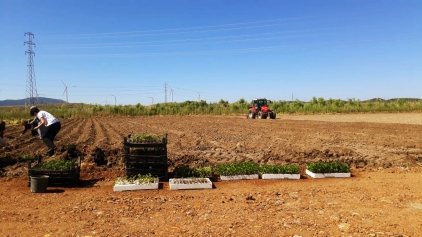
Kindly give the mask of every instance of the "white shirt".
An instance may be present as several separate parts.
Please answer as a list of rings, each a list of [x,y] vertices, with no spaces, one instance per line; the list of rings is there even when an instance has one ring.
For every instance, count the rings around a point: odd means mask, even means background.
[[[39,112],[38,112],[37,116],[41,121],[41,118],[44,118],[46,120],[47,124],[45,126],[47,127],[55,123],[59,122],[60,121],[51,114],[45,111],[41,111]]]

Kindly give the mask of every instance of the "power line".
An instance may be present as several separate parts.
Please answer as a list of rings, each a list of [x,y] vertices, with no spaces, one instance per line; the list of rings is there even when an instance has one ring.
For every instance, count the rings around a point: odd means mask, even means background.
[[[82,46],[80,47],[76,46],[62,47],[58,47],[61,49],[66,48],[70,48],[74,49],[76,48],[81,49],[85,49],[106,48],[128,48],[141,47],[170,46],[194,45],[203,44],[214,44],[221,43],[242,42],[252,41],[265,40],[274,39],[289,38],[301,36],[309,36],[309,33],[308,35],[304,34],[301,35],[294,35],[278,36],[262,38],[243,39],[231,40],[218,41],[198,42],[183,43],[163,44],[143,44],[121,45],[106,45],[86,46]]]
[[[94,56],[111,57],[140,56],[160,56],[183,55],[199,55],[216,54],[236,52],[258,52],[263,51],[284,49],[288,48],[301,47],[321,47],[341,45],[363,44],[368,43],[383,42],[403,40],[411,40],[418,39],[422,38],[419,34],[415,36],[406,37],[400,38],[393,38],[377,39],[347,42],[331,43],[304,44],[297,44],[278,46],[261,47],[232,49],[220,50],[197,51],[179,52],[148,53],[143,53],[109,54],[78,54],[56,55],[45,55],[45,57],[90,57]]]
[[[109,38],[128,37],[147,36],[151,36],[170,35],[182,34],[199,33],[207,33],[211,32],[228,31],[244,29],[259,28],[273,26],[285,25],[288,23],[281,23],[279,24],[275,24],[263,25],[253,26],[241,27],[233,28],[219,29],[209,30],[195,31],[175,32],[166,33],[148,34],[142,34],[122,35],[100,36],[82,37],[71,37],[69,38],[74,39],[101,38]]]
[[[194,38],[171,40],[162,40],[135,42],[119,42],[96,44],[98,43],[86,44],[77,44],[55,45],[43,45],[43,47],[53,49],[62,49],[69,48],[76,49],[74,48],[85,49],[108,48],[131,48],[135,47],[176,46],[181,45],[204,44],[220,43],[241,42],[263,40],[286,38],[305,36],[311,36],[318,35],[318,31],[323,30],[343,29],[344,28],[332,27],[327,27],[323,28],[317,28],[297,30],[284,31],[270,32],[255,34],[249,34],[226,36],[213,37],[199,38]],[[280,36],[264,37],[256,38],[236,39],[232,38],[251,37],[269,35],[274,35],[276,34],[285,34]],[[287,33],[299,33],[304,32],[306,34],[290,34],[284,35]],[[233,39],[233,40],[211,41],[214,40],[218,40],[219,39]],[[378,26],[373,26],[374,30],[378,29]],[[169,44],[160,44],[162,43],[171,43]],[[307,32],[316,32],[314,33],[306,33]],[[183,42],[189,42],[187,43],[181,43]],[[334,32],[328,32],[331,33],[336,33]]]
[[[247,22],[237,23],[225,24],[206,26],[191,27],[179,28],[169,29],[153,30],[137,31],[117,32],[105,33],[83,34],[51,35],[46,35],[41,38],[55,38],[59,37],[74,38],[85,38],[106,37],[119,37],[119,35],[132,36],[136,34],[142,33],[141,34],[153,32],[159,32],[178,31],[185,30],[200,29],[209,28],[222,27],[240,25],[249,24],[253,24],[278,21],[296,19],[310,18],[308,17],[295,17],[293,18],[283,18],[277,19]],[[195,32],[208,32],[206,31],[192,31]],[[235,28],[228,28],[227,30],[237,29]],[[192,33],[190,32],[181,32],[184,33]],[[173,32],[176,33],[182,33],[180,32]],[[268,26],[267,24],[263,26]],[[247,28],[249,27],[244,27]]]
[[[244,22],[212,25],[203,26],[187,27],[168,29],[157,29],[151,30],[131,31],[115,32],[97,33],[75,34],[65,34],[49,35],[41,36],[41,38],[51,39],[62,38],[70,39],[79,38],[90,38],[123,37],[135,36],[150,35],[161,35],[159,34],[148,34],[146,33],[160,32],[164,32],[164,34],[196,33],[201,32],[210,32],[207,30],[203,31],[184,31],[186,30],[192,30],[212,28],[221,27],[226,27],[243,25],[250,24],[257,24],[271,22],[284,21],[288,21],[282,24],[300,23],[308,21],[314,22],[318,20],[333,20],[337,21],[341,19],[356,18],[367,17],[372,15],[366,13],[360,14],[353,14],[347,15],[343,14],[340,16],[333,14],[313,15],[297,17],[283,18]],[[265,25],[251,26],[236,28],[229,28],[213,30],[211,31],[229,30],[259,27],[278,25],[280,24],[269,24]],[[379,13],[386,12],[386,10],[378,9],[379,10],[369,12],[372,13]],[[392,14],[385,13],[387,14],[382,14],[382,16],[389,16],[390,19]],[[291,20],[296,20],[292,22],[287,22]],[[183,31],[185,32],[173,32],[175,31]]]
[[[100,46],[98,47],[107,46],[121,45],[132,44],[143,44],[156,43],[179,42],[194,41],[209,40],[220,39],[235,38],[244,37],[257,36],[268,35],[289,33],[313,31],[331,29],[335,29],[333,28],[320,28],[314,29],[316,28],[312,29],[294,30],[286,31],[268,32],[264,33],[254,34],[245,34],[241,35],[223,36],[215,37],[197,38],[183,39],[171,40],[162,40],[135,42],[125,42],[103,43],[99,43],[83,44],[79,44],[51,45],[44,45],[41,47],[50,48],[66,48],[64,47],[70,48],[79,47],[84,48],[88,48],[91,46]]]

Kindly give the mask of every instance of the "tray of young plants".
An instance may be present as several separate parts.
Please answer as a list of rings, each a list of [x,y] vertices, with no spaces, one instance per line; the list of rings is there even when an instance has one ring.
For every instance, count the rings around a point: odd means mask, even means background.
[[[351,177],[350,168],[346,165],[342,163],[336,162],[316,162],[314,163],[308,164],[306,167],[306,174],[312,177],[313,178],[326,178],[333,177],[337,178],[346,177]]]
[[[142,144],[150,146],[157,145],[162,145],[167,143],[167,134],[162,135],[152,134],[131,134],[124,138],[124,145],[139,145],[139,147],[142,147]]]
[[[175,178],[169,180],[170,190],[197,189],[212,189],[212,183],[210,179],[213,177],[213,171],[211,166],[204,167],[192,168],[185,166],[179,166],[174,169],[173,173]]]
[[[300,172],[299,166],[293,165],[260,165],[259,168],[259,172],[261,176],[262,179],[300,179],[300,175],[299,170]]]
[[[214,174],[213,175],[213,170],[211,166],[199,167],[195,168],[191,168],[187,166],[177,166],[173,171],[173,172],[175,178],[192,177],[212,178],[213,178]]]
[[[65,185],[75,185],[79,181],[80,169],[80,157],[77,162],[60,160],[52,160],[45,162],[40,162],[34,166],[28,163],[28,185],[30,185],[30,176],[46,175],[50,176],[49,177],[49,181],[48,186]]]
[[[194,177],[190,177],[192,178],[177,178],[169,179],[170,190],[177,190],[196,189],[212,189],[212,183],[210,179],[208,178]]]
[[[161,148],[135,148],[130,151],[130,155],[141,156],[165,156],[166,154],[165,150]]]
[[[222,181],[229,180],[253,179],[258,179],[259,177],[259,167],[256,163],[250,162],[241,162],[239,163],[219,164],[216,168],[217,174],[219,174]]]
[[[154,189],[158,189],[159,182],[159,178],[155,177],[154,178],[151,174],[141,175],[143,174],[139,174],[135,176],[127,176],[119,177],[115,180],[113,190],[115,192],[121,191],[142,190]]]
[[[38,155],[27,154],[23,154],[19,157],[18,157],[17,161],[20,162],[33,162],[39,159],[40,156]]]
[[[130,154],[124,154],[124,161],[127,163],[149,163],[166,164],[167,162],[167,157],[165,149],[161,148],[135,148],[130,151]]]
[[[126,165],[135,164],[159,164],[166,165],[167,163],[167,157],[165,156],[138,156],[124,155],[124,161]]]

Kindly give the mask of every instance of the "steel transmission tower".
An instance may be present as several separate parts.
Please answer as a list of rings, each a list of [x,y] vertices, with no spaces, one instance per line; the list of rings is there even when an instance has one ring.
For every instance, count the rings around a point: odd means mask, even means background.
[[[26,91],[25,106],[31,106],[36,105],[38,100],[38,96],[35,77],[34,65],[33,58],[35,54],[32,49],[32,47],[35,47],[35,43],[32,42],[33,37],[34,39],[34,34],[30,32],[26,32],[24,35],[25,37],[28,36],[28,41],[24,41],[24,45],[28,45],[28,49],[25,51],[25,55],[28,55],[27,64],[28,68],[28,72],[26,84]]]

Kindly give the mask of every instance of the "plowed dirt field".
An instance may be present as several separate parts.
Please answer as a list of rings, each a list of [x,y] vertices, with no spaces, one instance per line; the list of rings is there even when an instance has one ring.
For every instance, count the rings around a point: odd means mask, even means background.
[[[294,116],[281,116],[275,120],[251,120],[241,116],[173,116],[124,118],[102,117],[86,119],[61,119],[62,128],[55,142],[58,150],[52,159],[61,159],[83,155],[81,184],[75,188],[49,187],[47,193],[35,194],[27,188],[26,163],[17,163],[17,158],[24,154],[46,153],[46,147],[38,137],[32,137],[29,133],[19,136],[23,129],[19,126],[7,126],[4,137],[10,145],[0,149],[0,236],[240,236],[415,236],[422,236],[422,117],[420,113],[406,114],[320,115]],[[301,180],[267,181],[263,180],[214,182],[215,189],[209,190],[170,191],[166,180],[162,180],[159,190],[113,193],[112,188],[114,178],[124,173],[122,158],[122,138],[130,133],[145,133],[168,134],[168,144],[169,172],[178,165],[201,166],[230,162],[253,161],[259,164],[296,164],[301,166]],[[353,178],[337,179],[313,179],[303,173],[305,165],[315,161],[342,161],[352,168]],[[77,144],[77,154],[70,154],[60,148],[70,144]],[[104,165],[95,164],[100,160]]]

